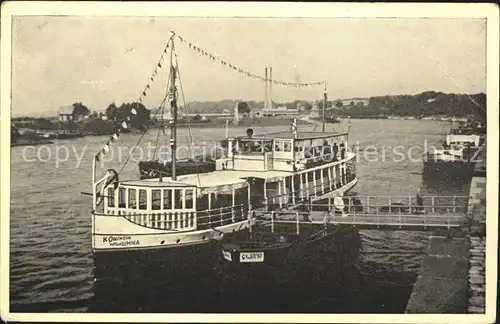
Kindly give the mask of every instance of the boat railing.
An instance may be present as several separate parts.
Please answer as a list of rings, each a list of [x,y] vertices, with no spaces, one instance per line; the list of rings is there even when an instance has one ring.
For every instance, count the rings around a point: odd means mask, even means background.
[[[373,227],[394,226],[401,228],[416,226],[421,228],[440,227],[448,228],[460,226],[464,223],[469,196],[423,196],[423,201],[410,196],[369,196],[363,197],[347,196],[343,198],[344,205],[335,204],[333,199],[329,199],[327,204],[304,203],[287,210],[276,210],[262,214],[259,220],[270,226],[272,233],[283,224],[295,225],[295,231],[299,235],[301,226],[315,224],[344,224],[358,226],[365,225]],[[406,205],[400,202],[406,197]]]
[[[202,210],[197,212],[197,219],[198,229],[204,229],[216,227],[225,225],[246,220],[248,216],[248,206],[244,204],[237,205],[217,208],[206,210]]]
[[[327,194],[342,187],[356,179],[356,174],[354,173],[348,172],[344,174],[334,182],[317,180],[317,184],[314,185],[309,182],[310,185],[295,190],[291,190],[285,193],[272,196],[267,198],[267,204],[270,209],[277,208],[279,207],[281,201],[281,206],[286,205],[294,205],[300,202],[304,202],[311,198],[311,199],[315,199],[320,196]]]
[[[191,210],[183,210],[163,211],[153,212],[149,211],[139,212],[135,210],[125,209],[108,210],[108,212],[100,215],[105,216],[115,215],[120,216],[135,224],[148,228],[166,230],[185,231],[206,229],[229,224],[246,220],[248,216],[248,206],[244,204],[197,211]]]

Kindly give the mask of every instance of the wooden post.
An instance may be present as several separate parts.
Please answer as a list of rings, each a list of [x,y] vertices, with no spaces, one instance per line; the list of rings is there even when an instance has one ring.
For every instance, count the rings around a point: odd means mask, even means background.
[[[300,213],[296,212],[296,233],[298,236],[299,232],[299,214]]]
[[[267,182],[268,181],[264,180],[264,198],[265,210],[267,211],[269,207],[268,205],[267,190]]]
[[[296,202],[295,199],[296,201],[295,197],[296,195],[295,188],[295,181],[296,175],[292,175],[291,178],[291,182],[292,198],[292,203],[294,206]]]
[[[232,213],[232,223],[236,222],[235,221],[235,189],[233,189],[232,192],[232,205],[231,209]]]
[[[316,170],[314,170],[313,172],[312,170],[313,180],[313,189],[314,187],[313,192],[315,198],[317,190],[316,174]]]
[[[324,169],[320,169],[321,175],[321,180],[322,194],[326,193],[325,192],[325,188]]]
[[[280,208],[282,208],[282,186],[279,180],[278,181],[278,199]]]
[[[309,183],[308,174],[310,172],[306,172],[304,173],[305,175],[305,181],[306,195],[306,199],[308,199],[310,195],[309,187]]]
[[[330,192],[333,191],[332,186],[332,167],[328,167],[328,174],[329,190]]]
[[[432,213],[435,213],[435,198],[436,197],[432,196]]]
[[[337,189],[336,176],[336,166],[338,165],[335,165],[332,167],[333,171],[333,175],[334,189]]]
[[[456,196],[453,196],[453,212],[455,215],[456,211]]]

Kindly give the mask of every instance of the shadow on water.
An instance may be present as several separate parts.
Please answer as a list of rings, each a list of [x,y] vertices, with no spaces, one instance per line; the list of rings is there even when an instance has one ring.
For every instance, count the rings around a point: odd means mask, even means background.
[[[88,311],[100,313],[117,312],[173,313],[347,313],[373,312],[402,313],[411,290],[411,286],[415,280],[414,275],[380,269],[376,264],[363,264],[360,259],[361,241],[358,231],[350,230],[335,236],[332,240],[330,253],[322,253],[304,261],[300,268],[295,268],[291,271],[256,271],[247,276],[235,278],[222,271],[220,264],[215,266],[214,276],[202,276],[195,279],[190,274],[202,271],[202,268],[185,273],[184,278],[176,277],[175,283],[162,276],[147,276],[126,280],[99,280],[94,283],[95,298],[90,302]]]

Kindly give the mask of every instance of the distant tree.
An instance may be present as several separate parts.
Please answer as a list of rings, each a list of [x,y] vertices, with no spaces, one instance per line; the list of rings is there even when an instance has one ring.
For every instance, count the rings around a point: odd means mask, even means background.
[[[340,100],[336,100],[334,103],[334,105],[338,108],[342,108],[343,106],[343,102]]]
[[[250,113],[250,108],[248,104],[246,102],[242,101],[240,102],[239,102],[237,107],[238,111],[239,114]]]
[[[73,113],[72,111],[73,118],[84,117],[82,116],[87,116],[90,114],[90,110],[84,105],[80,102],[75,102],[77,103],[73,103]]]
[[[18,129],[13,125],[11,123],[11,143],[16,143],[20,136]]]
[[[132,127],[139,129],[144,129],[149,124],[150,116],[150,110],[145,107],[142,103],[136,102],[130,103],[123,103],[117,110],[117,116],[116,116],[118,120],[128,120],[130,117],[130,123]],[[132,109],[135,109],[136,114],[132,114]]]
[[[109,120],[116,120],[117,114],[117,107],[115,103],[113,101],[107,108],[105,112],[108,119]]]
[[[201,121],[202,119],[201,115],[198,114],[196,115],[191,119],[194,121]]]

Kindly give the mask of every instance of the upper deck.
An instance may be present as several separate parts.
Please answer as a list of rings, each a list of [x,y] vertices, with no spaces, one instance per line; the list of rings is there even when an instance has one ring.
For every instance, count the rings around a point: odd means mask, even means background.
[[[228,139],[228,154],[227,158],[217,160],[216,166],[217,170],[229,169],[230,170],[253,171],[266,171],[270,170],[294,172],[306,169],[322,163],[329,163],[341,160],[353,154],[346,154],[348,151],[348,133],[299,132],[295,134],[291,131],[284,131],[251,136],[243,136]]]

